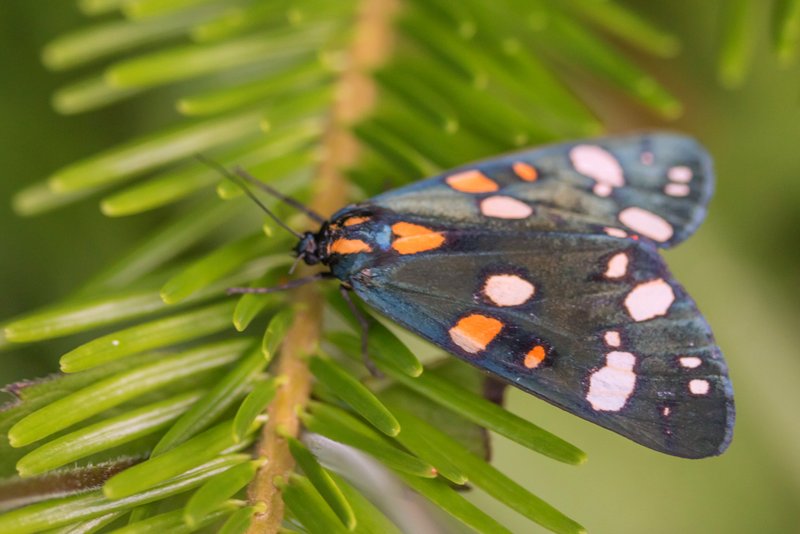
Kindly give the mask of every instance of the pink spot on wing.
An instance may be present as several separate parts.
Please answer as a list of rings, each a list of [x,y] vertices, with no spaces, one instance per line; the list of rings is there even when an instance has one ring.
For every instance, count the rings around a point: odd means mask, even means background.
[[[636,359],[632,353],[628,352],[613,351],[606,355],[606,366],[592,373],[590,377],[590,387],[585,399],[590,402],[594,411],[618,411],[623,408],[634,391],[636,379],[636,375],[633,371]]]
[[[612,193],[613,189],[610,185],[603,183],[599,183],[594,186],[593,191],[596,195],[603,197],[607,197]]]
[[[604,333],[604,340],[606,344],[612,347],[619,347],[621,344],[621,338],[619,332],[611,330]]]
[[[629,261],[628,256],[625,252],[621,252],[614,255],[608,262],[605,277],[613,279],[620,278],[626,275]]]
[[[483,289],[484,294],[490,299],[492,303],[498,306],[517,306],[525,303],[534,295],[535,289],[533,284],[519,276],[514,274],[499,274],[489,276],[486,280]]]
[[[614,187],[621,187],[625,184],[623,170],[620,164],[614,156],[606,150],[596,145],[577,145],[570,150],[570,159],[575,170],[584,175],[595,180],[597,184],[594,188],[594,192],[599,196],[608,196]]]
[[[648,166],[653,164],[654,162],[654,155],[652,152],[646,151],[641,153],[640,159],[641,163]]]
[[[618,217],[621,222],[636,232],[647,237],[659,242],[664,242],[670,239],[673,234],[673,228],[669,222],[652,212],[634,206],[625,209],[621,211]]]
[[[686,183],[690,182],[693,176],[692,170],[686,166],[676,166],[670,168],[667,175],[670,180],[675,182]]]
[[[656,317],[665,315],[675,299],[674,291],[670,285],[661,278],[642,283],[634,287],[625,298],[624,304],[630,316],[637,322],[652,319]]]
[[[481,213],[488,217],[507,219],[523,219],[529,217],[533,212],[533,208],[525,203],[512,197],[496,195],[487,198],[481,201],[480,206]]]
[[[664,190],[666,194],[675,197],[683,197],[687,196],[690,192],[690,188],[687,184],[679,183],[669,183],[665,186]]]
[[[682,366],[686,368],[695,368],[699,367],[702,363],[701,359],[697,357],[681,357],[679,361]]]
[[[699,395],[707,395],[710,389],[710,385],[708,381],[700,379],[696,379],[689,382],[689,389],[692,394]]]

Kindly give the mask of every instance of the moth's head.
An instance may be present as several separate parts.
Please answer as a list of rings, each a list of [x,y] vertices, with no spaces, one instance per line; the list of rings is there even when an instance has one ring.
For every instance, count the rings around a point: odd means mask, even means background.
[[[305,232],[297,244],[294,249],[297,258],[309,265],[315,265],[321,261],[320,255],[319,253],[321,249],[319,245],[320,235],[310,232]]]

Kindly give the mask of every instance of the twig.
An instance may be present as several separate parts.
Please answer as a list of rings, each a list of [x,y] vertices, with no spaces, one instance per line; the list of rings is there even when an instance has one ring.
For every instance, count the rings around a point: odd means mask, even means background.
[[[314,185],[313,210],[328,216],[346,203],[347,181],[340,171],[357,162],[359,148],[357,141],[349,132],[348,126],[363,117],[374,105],[376,89],[368,73],[382,63],[391,49],[391,20],[397,8],[397,0],[361,0],[352,45],[348,53],[348,63],[338,82],[328,128],[322,141],[323,154]],[[266,504],[266,511],[254,517],[248,534],[278,533],[284,514],[284,507],[280,490],[272,483],[278,475],[287,478],[294,468],[294,461],[279,431],[297,437],[300,427],[298,413],[307,403],[310,392],[310,374],[304,357],[316,350],[320,336],[323,301],[316,287],[309,285],[295,291],[295,300],[299,305],[299,310],[287,335],[277,363],[279,374],[286,377],[286,382],[278,392],[268,411],[269,419],[262,432],[258,451],[260,456],[268,460],[259,472],[248,490],[250,502]]]

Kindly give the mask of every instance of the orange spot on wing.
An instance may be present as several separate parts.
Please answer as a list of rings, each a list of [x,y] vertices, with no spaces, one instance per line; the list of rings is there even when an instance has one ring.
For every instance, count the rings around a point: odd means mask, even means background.
[[[477,170],[469,170],[448,176],[445,181],[449,186],[458,191],[469,193],[484,193],[497,191],[499,187],[497,183],[491,179],[487,177],[481,172]]]
[[[372,250],[370,246],[365,242],[361,240],[339,238],[329,246],[328,251],[330,253],[335,253],[344,255],[365,252],[371,252]]]
[[[466,352],[474,354],[486,349],[488,345],[500,332],[504,326],[502,322],[496,319],[486,316],[478,314],[473,314],[460,319],[456,325],[449,330],[450,336],[454,343],[460,347]]]
[[[401,254],[413,254],[424,251],[437,249],[444,243],[445,239],[442,234],[424,226],[405,222],[399,222],[392,225],[392,232],[399,237],[393,241],[392,248]]]
[[[544,347],[540,345],[536,345],[527,353],[524,360],[524,364],[526,368],[531,369],[535,368],[545,359],[546,355],[546,351]]]
[[[396,235],[403,237],[422,235],[431,233],[434,231],[427,227],[421,225],[405,222],[399,222],[392,225],[392,232]]]
[[[538,177],[538,173],[536,169],[532,166],[526,163],[522,162],[515,162],[512,167],[514,172],[517,176],[523,180],[531,182],[536,180]]]
[[[344,221],[344,226],[347,227],[357,225],[365,222],[369,220],[369,217],[351,217]]]

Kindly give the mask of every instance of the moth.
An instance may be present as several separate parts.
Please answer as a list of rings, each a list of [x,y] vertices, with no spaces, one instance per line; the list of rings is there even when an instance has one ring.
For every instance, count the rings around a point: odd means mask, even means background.
[[[294,250],[298,259],[310,265],[321,264],[370,307],[450,353],[520,389],[652,449],[680,457],[699,458],[722,454],[732,439],[735,414],[732,388],[726,365],[711,330],[692,299],[670,273],[658,249],[672,247],[689,237],[703,220],[714,184],[711,160],[705,150],[692,138],[672,133],[649,133],[556,144],[470,164],[343,208],[313,232],[304,233]]]

